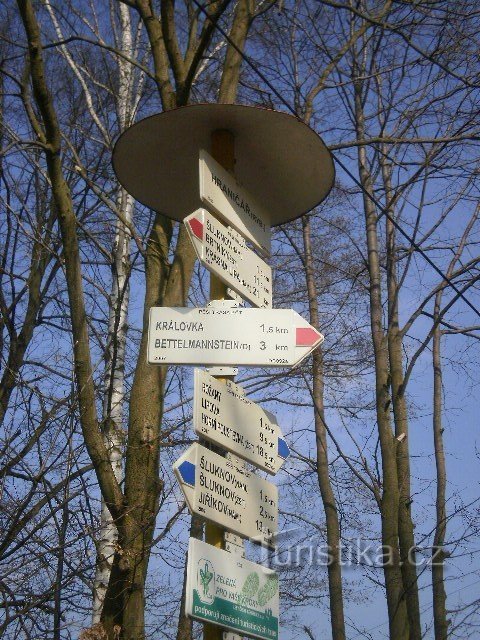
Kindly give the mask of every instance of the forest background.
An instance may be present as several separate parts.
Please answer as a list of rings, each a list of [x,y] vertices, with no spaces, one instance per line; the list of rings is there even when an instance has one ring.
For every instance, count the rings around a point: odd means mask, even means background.
[[[201,632],[183,616],[181,604],[187,536],[202,536],[202,524],[189,517],[170,465],[194,438],[191,428],[192,369],[147,366],[145,355],[148,309],[152,306],[203,306],[208,298],[208,281],[182,228],[133,201],[118,185],[110,163],[117,135],[144,116],[191,103],[214,102],[246,104],[292,112],[322,135],[335,157],[337,176],[333,192],[325,203],[302,219],[274,230],[274,307],[295,308],[326,335],[322,348],[296,370],[241,370],[237,379],[250,396],[277,415],[293,453],[279,476],[282,532],[276,557],[262,558],[280,571],[282,638],[359,639],[478,638],[480,601],[478,449],[479,227],[479,8],[474,0],[445,1],[357,0],[215,0],[154,0],[18,0],[1,2],[0,45],[0,363],[0,637],[107,640],[161,637],[188,640]],[[333,560],[326,566],[321,552],[329,548]],[[381,544],[390,561],[381,563]],[[263,554],[249,545],[249,557]]]

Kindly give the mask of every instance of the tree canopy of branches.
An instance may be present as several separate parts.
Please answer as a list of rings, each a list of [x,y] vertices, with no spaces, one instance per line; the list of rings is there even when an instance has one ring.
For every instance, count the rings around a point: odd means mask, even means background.
[[[208,298],[208,285],[184,228],[135,202],[117,183],[111,167],[111,151],[119,134],[144,116],[196,102],[242,103],[288,111],[319,132],[334,154],[338,176],[329,200],[303,218],[273,230],[274,307],[295,307],[327,336],[322,348],[295,370],[241,370],[238,381],[251,397],[277,413],[293,452],[280,483],[282,528],[277,552],[268,560],[280,571],[284,637],[414,640],[477,637],[480,598],[474,587],[480,568],[474,563],[479,525],[479,494],[471,479],[479,472],[473,418],[480,330],[479,287],[479,10],[474,0],[411,2],[391,0],[184,0],[19,0],[15,3],[1,2],[0,67],[0,637],[29,639],[138,640],[156,636],[191,640],[199,630],[184,616],[182,595],[187,535],[202,536],[202,523],[188,516],[170,465],[194,436],[191,429],[192,369],[147,365],[146,354],[149,309],[153,306],[202,306]],[[329,563],[314,562],[323,546],[329,550]],[[368,561],[367,547],[379,549],[375,563]],[[373,604],[380,612],[378,626],[368,613]]]

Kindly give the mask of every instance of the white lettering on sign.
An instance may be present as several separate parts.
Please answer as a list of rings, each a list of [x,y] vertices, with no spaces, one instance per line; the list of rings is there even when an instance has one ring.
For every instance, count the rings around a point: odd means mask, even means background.
[[[258,307],[272,308],[272,270],[263,260],[247,247],[244,238],[235,230],[220,223],[206,209],[199,209],[185,218],[184,222],[198,257],[202,264],[242,297]]]
[[[217,162],[205,151],[201,149],[199,159],[200,191],[200,198],[206,207],[211,210],[233,227],[245,238],[251,242],[266,255],[270,255],[271,242],[270,237],[270,216],[259,203],[255,202],[254,198]]]

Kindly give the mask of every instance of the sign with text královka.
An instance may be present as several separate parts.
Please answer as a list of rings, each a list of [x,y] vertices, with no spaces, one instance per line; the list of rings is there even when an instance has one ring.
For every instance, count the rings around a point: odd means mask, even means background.
[[[230,365],[259,366],[294,366],[310,354],[323,340],[323,336],[296,312],[290,309],[262,309],[233,307],[227,303],[223,306],[217,302],[216,306],[196,308],[152,307],[150,311],[148,341],[148,362],[156,364]]]

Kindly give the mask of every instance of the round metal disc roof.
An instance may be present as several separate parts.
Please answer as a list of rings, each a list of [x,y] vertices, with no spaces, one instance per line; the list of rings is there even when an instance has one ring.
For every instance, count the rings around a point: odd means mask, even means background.
[[[320,137],[304,123],[292,116],[281,112],[248,106],[225,104],[196,104],[168,111],[143,119],[128,129],[119,137],[113,152],[114,171],[123,187],[141,203],[169,217],[180,221],[201,206],[199,194],[199,149],[210,151],[210,134],[217,129],[228,129],[235,136],[235,178],[270,214],[273,226],[295,219],[318,205],[330,191],[334,180],[334,167],[331,154]]]

